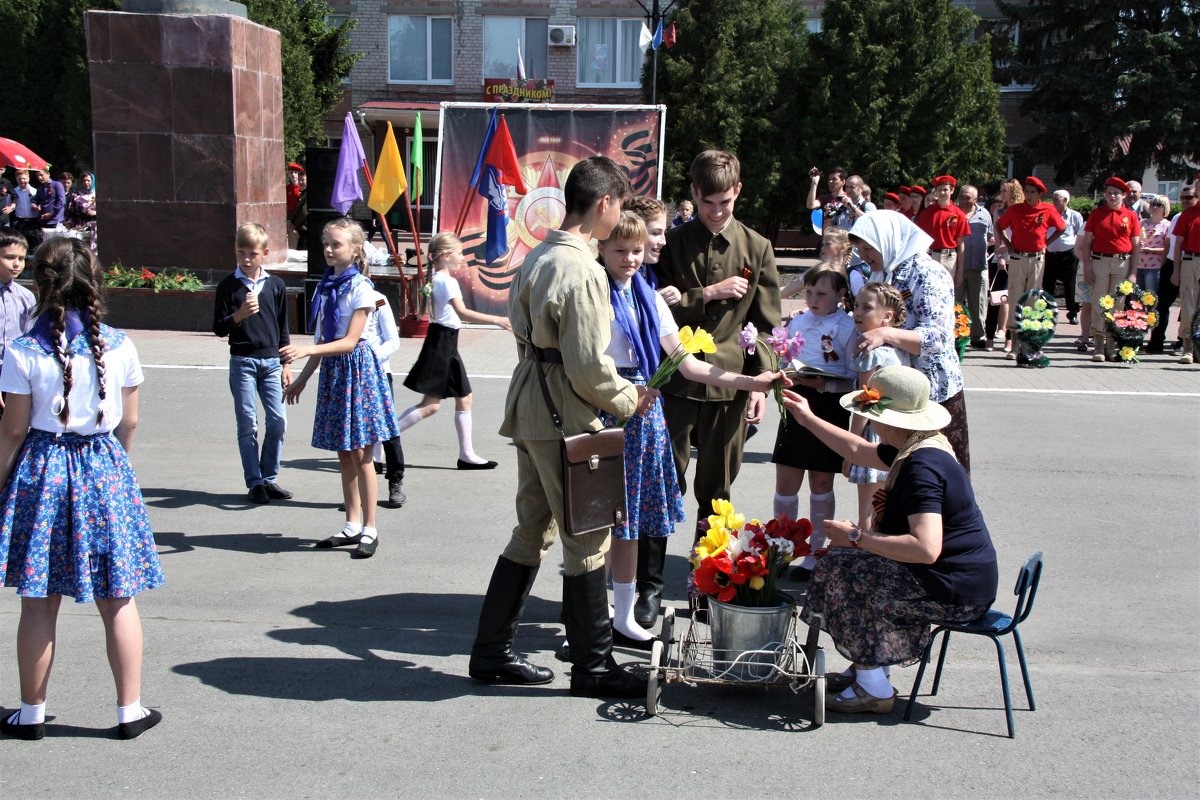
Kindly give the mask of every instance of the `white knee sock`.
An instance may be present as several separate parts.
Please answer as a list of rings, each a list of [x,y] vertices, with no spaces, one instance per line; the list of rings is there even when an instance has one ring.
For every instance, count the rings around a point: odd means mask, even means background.
[[[400,417],[398,421],[398,427],[401,432],[405,431],[420,422],[423,418],[418,408],[414,406],[406,410]]]
[[[21,701],[20,709],[12,714],[7,721],[11,724],[18,725],[26,725],[39,724],[45,722],[45,703],[37,704],[28,704]]]
[[[372,458],[374,463],[378,464],[383,462],[384,460],[381,442],[377,442],[373,445],[372,452]]]
[[[140,696],[134,703],[124,706],[117,706],[117,716],[118,724],[123,724],[136,721],[145,717],[150,713],[140,704]]]
[[[835,509],[835,496],[833,491],[822,494],[810,494],[810,513],[809,518],[814,530],[809,539],[812,550],[817,550],[825,547],[827,541],[823,528],[825,520],[833,516]],[[810,555],[804,559],[801,566],[811,569],[815,564],[815,558]]]
[[[881,667],[866,669],[862,668],[856,669],[856,681],[870,696],[878,698],[885,698],[892,697],[895,691]],[[853,689],[848,689],[849,695],[843,695],[847,699],[854,697]]]
[[[773,501],[773,512],[775,517],[779,517],[785,515],[794,521],[797,519],[799,512],[799,498],[796,494],[786,495],[775,493]]]
[[[485,463],[486,460],[480,457],[474,452],[472,444],[472,424],[471,411],[455,411],[455,425],[460,447],[459,458],[469,463],[480,464]]]
[[[615,611],[612,624],[615,629],[629,638],[641,641],[649,641],[653,636],[635,622],[633,615],[633,608],[636,597],[636,582],[621,583],[614,580],[612,584],[615,607]]]

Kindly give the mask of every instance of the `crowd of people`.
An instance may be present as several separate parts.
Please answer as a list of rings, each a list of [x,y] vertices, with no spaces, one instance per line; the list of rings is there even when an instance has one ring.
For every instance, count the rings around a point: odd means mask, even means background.
[[[422,399],[398,415],[386,362],[396,350],[396,323],[386,299],[373,288],[363,226],[348,218],[333,219],[320,232],[327,269],[313,296],[312,344],[291,341],[282,281],[264,270],[269,251],[265,228],[249,222],[235,232],[236,269],[217,287],[213,331],[228,340],[236,438],[250,502],[268,503],[293,497],[278,483],[288,404],[297,402],[319,366],[312,447],[337,452],[345,523],[315,548],[354,547],[353,558],[372,558],[378,549],[376,459],[386,459],[390,506],[404,503],[402,433],[454,397],[460,471],[495,468],[472,449],[470,384],[456,342],[462,320],[492,323],[513,334],[521,355],[509,386],[500,434],[512,439],[517,456],[516,524],[488,582],[469,662],[470,677],[485,683],[544,685],[554,674],[517,654],[514,638],[536,574],[553,541],[564,546],[563,608],[572,695],[607,698],[644,698],[645,680],[627,673],[611,656],[614,643],[645,649],[662,610],[666,541],[685,518],[688,464],[697,453],[691,488],[700,540],[708,512],[731,497],[749,427],[763,421],[768,392],[786,385],[772,459],[776,466],[775,515],[800,517],[799,493],[808,478],[812,555],[797,565],[791,577],[809,584],[804,618],[825,628],[852,666],[831,676],[827,708],[842,713],[890,713],[896,696],[888,671],[920,659],[934,622],[973,620],[989,608],[997,589],[996,555],[971,488],[968,419],[954,330],[956,299],[972,306],[974,345],[991,344],[983,304],[995,277],[1007,276],[1009,295],[1042,287],[1048,261],[1054,281],[1075,280],[1081,316],[1090,305],[1094,359],[1106,359],[1101,295],[1126,278],[1180,287],[1185,318],[1196,312],[1200,239],[1195,185],[1184,191],[1188,209],[1170,226],[1158,197],[1141,207],[1140,190],[1114,176],[1105,183],[1105,202],[1084,221],[1069,209],[1065,191],[1043,204],[1046,187],[1036,176],[1006,183],[996,201],[982,208],[978,191],[949,175],[887,195],[880,211],[861,177],[833,170],[827,195],[816,197],[820,171],[811,171],[810,205],[822,212],[823,263],[782,288],[772,245],[733,215],[743,186],[736,155],[708,149],[691,163],[692,201],[675,217],[655,198],[634,197],[625,171],[599,155],[576,163],[564,185],[566,216],[515,272],[505,318],[471,312],[450,272],[463,266],[462,243],[446,232],[430,240],[435,324],[404,384]],[[0,228],[1,391],[0,415],[0,578],[22,597],[17,650],[22,703],[0,726],[15,738],[42,739],[58,608],[64,595],[99,607],[116,688],[118,735],[134,739],[163,718],[140,704],[142,631],[134,596],[164,582],[138,485],[126,455],[137,421],[137,387],[143,380],[135,349],[124,333],[104,325],[99,262],[79,237],[53,236],[38,245],[18,229]],[[565,536],[561,437],[624,423],[628,514],[612,529]],[[24,225],[67,189],[44,175],[40,204],[20,173],[6,210]],[[647,385],[663,358],[703,332],[703,359],[689,355],[660,390]],[[854,520],[837,520],[833,486],[840,473],[859,489]],[[766,348],[747,346],[757,330],[797,343],[783,372]],[[784,323],[780,297],[803,291],[806,309]],[[38,299],[15,283],[31,254]],[[266,424],[260,445],[256,401],[262,401]],[[607,587],[610,572],[616,606],[610,614]],[[1013,330],[1000,309],[994,325]]]
[[[78,179],[69,171],[60,172],[55,178],[48,167],[40,170],[15,169],[12,181],[0,171],[0,228],[10,227],[21,233],[33,249],[49,235],[63,235],[84,240],[95,254],[97,245],[96,176],[91,172],[82,172]]]

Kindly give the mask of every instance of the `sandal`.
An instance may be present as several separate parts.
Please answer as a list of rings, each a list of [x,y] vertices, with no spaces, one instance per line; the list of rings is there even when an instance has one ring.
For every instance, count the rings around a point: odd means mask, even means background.
[[[887,698],[877,698],[868,694],[859,684],[855,683],[851,687],[855,696],[850,699],[844,699],[838,694],[827,694],[825,702],[826,710],[841,713],[863,713],[888,714],[892,712],[897,694],[894,689],[892,695]]]
[[[853,671],[849,674],[835,673],[830,672],[825,674],[827,693],[840,693],[851,686],[855,684],[856,677]]]

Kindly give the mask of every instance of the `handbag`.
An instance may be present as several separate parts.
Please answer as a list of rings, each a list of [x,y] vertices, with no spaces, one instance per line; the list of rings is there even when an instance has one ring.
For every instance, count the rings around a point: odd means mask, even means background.
[[[624,522],[627,516],[625,472],[625,428],[613,427],[567,436],[563,430],[562,421],[550,395],[542,366],[548,352],[529,344],[525,355],[535,361],[543,394],[555,428],[561,436],[560,450],[563,503],[562,518],[565,534],[574,536],[604,530]]]
[[[997,271],[989,286],[989,306],[999,306],[1008,303],[1008,292],[1007,287],[1002,289],[994,289],[995,282],[999,275],[999,271]]]

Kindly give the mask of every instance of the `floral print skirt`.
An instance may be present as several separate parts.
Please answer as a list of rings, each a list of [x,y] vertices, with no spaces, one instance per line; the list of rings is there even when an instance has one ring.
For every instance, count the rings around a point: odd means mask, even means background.
[[[365,341],[360,341],[350,353],[325,357],[321,364],[313,434],[311,443],[314,448],[337,451],[348,451],[396,438],[399,434],[391,390],[383,367]]]
[[[987,605],[962,605],[943,602],[930,597],[904,564],[857,549],[832,548],[817,562],[801,616],[810,626],[818,613],[823,619],[822,629],[829,633],[838,651],[853,662],[868,667],[895,665],[907,666],[918,661],[931,638],[931,623],[973,621],[989,610]]]
[[[21,597],[71,596],[80,604],[98,598],[126,598],[163,584],[164,578],[141,492],[124,448],[110,433],[82,436],[31,429],[0,497],[2,518],[0,530],[0,576],[7,587],[15,587]]]
[[[625,426],[625,453],[627,500],[627,522],[612,528],[612,536],[621,540],[637,540],[639,536],[664,537],[671,535],[677,523],[687,520],[674,462],[673,454],[661,402],[657,402],[643,414],[632,417]],[[621,376],[641,386],[646,382],[637,369],[617,369]],[[616,425],[615,417],[603,411],[599,417],[605,426]]]

